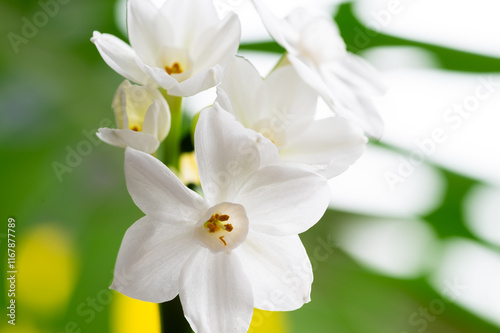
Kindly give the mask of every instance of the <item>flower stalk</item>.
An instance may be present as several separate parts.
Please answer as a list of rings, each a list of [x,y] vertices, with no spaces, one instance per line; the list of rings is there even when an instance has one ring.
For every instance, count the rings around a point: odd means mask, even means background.
[[[182,97],[173,96],[169,95],[164,89],[160,89],[161,93],[165,98],[169,106],[171,115],[171,126],[170,131],[168,135],[163,144],[163,160],[164,164],[175,169],[175,170],[179,170],[179,162],[182,131]]]
[[[163,333],[170,333],[174,332],[183,333],[192,333],[192,331],[189,324],[184,316],[184,315],[179,296],[167,302],[160,303],[160,309],[161,331]]]
[[[160,88],[160,91],[165,98],[169,106],[171,115],[171,128],[169,133],[163,144],[163,163],[168,166],[174,168],[175,170],[179,170],[179,166],[182,135],[182,97],[168,95],[167,91]],[[191,333],[192,331],[184,315],[179,296],[170,301],[160,303],[160,309],[161,331],[163,333],[177,332],[182,333]]]

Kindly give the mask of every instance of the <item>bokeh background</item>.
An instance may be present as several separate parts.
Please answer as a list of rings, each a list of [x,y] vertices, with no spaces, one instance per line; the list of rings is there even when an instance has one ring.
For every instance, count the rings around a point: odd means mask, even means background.
[[[296,5],[329,12],[337,22],[349,50],[364,57],[381,71],[388,88],[386,96],[376,99],[386,123],[386,132],[381,142],[371,142],[365,155],[347,172],[331,181],[332,205],[320,223],[301,236],[313,263],[315,278],[312,291],[312,302],[293,312],[276,314],[256,312],[251,332],[428,333],[491,333],[500,331],[500,37],[499,2],[495,0],[361,0],[350,2],[323,0],[267,0],[274,13],[283,16]],[[159,332],[158,305],[134,301],[109,290],[115,260],[124,231],[142,215],[130,198],[125,187],[122,150],[99,142],[94,134],[101,125],[114,120],[110,101],[122,78],[106,65],[89,39],[95,29],[125,38],[123,1],[85,0],[1,0],[0,5],[1,48],[0,53],[0,154],[1,188],[0,263],[1,332]],[[235,10],[242,15],[243,34],[240,54],[249,58],[265,76],[284,51],[270,39],[246,0],[215,0],[219,11]],[[16,326],[7,325],[7,254],[6,235],[8,217],[16,219],[17,309]],[[212,102],[213,90],[186,101],[186,114],[191,115]],[[186,121],[186,137],[189,142],[189,125]]]

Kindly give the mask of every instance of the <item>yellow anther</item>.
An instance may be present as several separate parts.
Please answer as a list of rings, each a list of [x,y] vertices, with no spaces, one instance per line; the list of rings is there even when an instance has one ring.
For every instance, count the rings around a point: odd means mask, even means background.
[[[233,230],[233,226],[229,223],[223,224],[222,222],[229,220],[230,217],[227,215],[220,215],[216,213],[210,217],[210,219],[205,222],[204,225],[205,228],[208,228],[210,233],[214,233],[220,230],[224,230],[228,232],[230,232]]]
[[[165,66],[164,68],[166,72],[170,75],[175,74],[179,74],[183,72],[183,70],[181,66],[178,62],[176,62],[171,66]]]

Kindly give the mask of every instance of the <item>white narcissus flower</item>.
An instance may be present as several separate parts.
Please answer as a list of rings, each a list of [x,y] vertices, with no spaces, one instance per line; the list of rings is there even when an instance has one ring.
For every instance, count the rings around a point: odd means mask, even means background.
[[[120,147],[131,147],[142,151],[151,154],[155,152],[160,144],[165,138],[169,132],[171,121],[171,117],[168,104],[165,99],[157,89],[151,88],[144,86],[132,85],[129,81],[125,80],[119,87],[113,99],[113,107],[117,125],[117,129],[103,128],[99,128],[97,135],[101,140],[109,144]]]
[[[256,133],[244,128],[230,114],[215,107],[202,111],[195,134],[195,146],[204,198],[187,188],[166,166],[150,155],[128,148],[125,159],[125,173],[128,190],[135,203],[146,215],[130,227],[126,233],[119,251],[112,288],[130,297],[151,302],[169,301],[179,294],[185,315],[194,331],[202,333],[247,332],[252,316],[253,308],[275,311],[285,311],[297,309],[310,300],[310,291],[313,278],[311,264],[298,235],[315,224],[326,210],[330,198],[326,179],[311,172],[279,163],[275,146]]]
[[[128,0],[127,21],[130,46],[112,35],[95,32],[92,39],[106,63],[118,73],[128,79],[137,83],[158,85],[167,90],[169,95],[185,97],[194,95],[218,84],[222,78],[224,64],[235,55],[239,45],[240,33],[240,24],[236,14],[230,13],[221,21],[211,0],[166,0],[159,9],[151,0]]]
[[[330,178],[343,172],[363,154],[367,140],[360,128],[344,118],[336,117],[315,120],[316,107],[318,94],[300,79],[293,67],[288,65],[279,67],[264,80],[260,76],[257,71],[247,60],[240,57],[235,57],[233,63],[228,67],[223,81],[217,88],[218,96],[216,102],[225,110],[233,114],[240,123],[247,128],[253,129],[269,139],[277,146],[282,161],[297,164],[305,165],[324,176]]]
[[[330,17],[310,14],[306,9],[298,8],[293,11],[284,19],[279,19],[273,15],[261,0],[252,0],[266,28],[275,41],[287,50],[287,59],[295,68],[304,81],[316,90],[319,94],[336,114],[354,121],[367,133],[375,138],[381,138],[383,131],[383,122],[372,100],[370,95],[380,95],[386,90],[374,68],[360,57],[347,52],[345,44],[339,33],[338,28]]]

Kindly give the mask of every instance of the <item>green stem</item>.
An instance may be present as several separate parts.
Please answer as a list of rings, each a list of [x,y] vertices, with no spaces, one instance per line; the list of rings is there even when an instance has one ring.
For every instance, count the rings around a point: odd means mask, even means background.
[[[168,95],[166,91],[162,89],[160,89],[168,104],[170,109],[171,117],[171,125],[169,133],[166,138],[163,144],[163,161],[167,166],[172,167],[176,170],[180,169],[179,168],[179,164],[180,150],[182,130],[182,97]]]
[[[179,296],[170,301],[161,303],[160,304],[161,328],[161,333],[191,333],[192,331],[189,324],[185,318]]]
[[[169,105],[171,116],[171,126],[168,134],[162,145],[162,151],[160,154],[161,159],[170,169],[179,170],[179,162],[181,149],[182,121],[182,97],[173,96],[169,95],[164,89],[159,89]],[[192,331],[189,324],[185,318],[179,296],[172,300],[160,304],[161,328],[161,333],[191,333]]]

